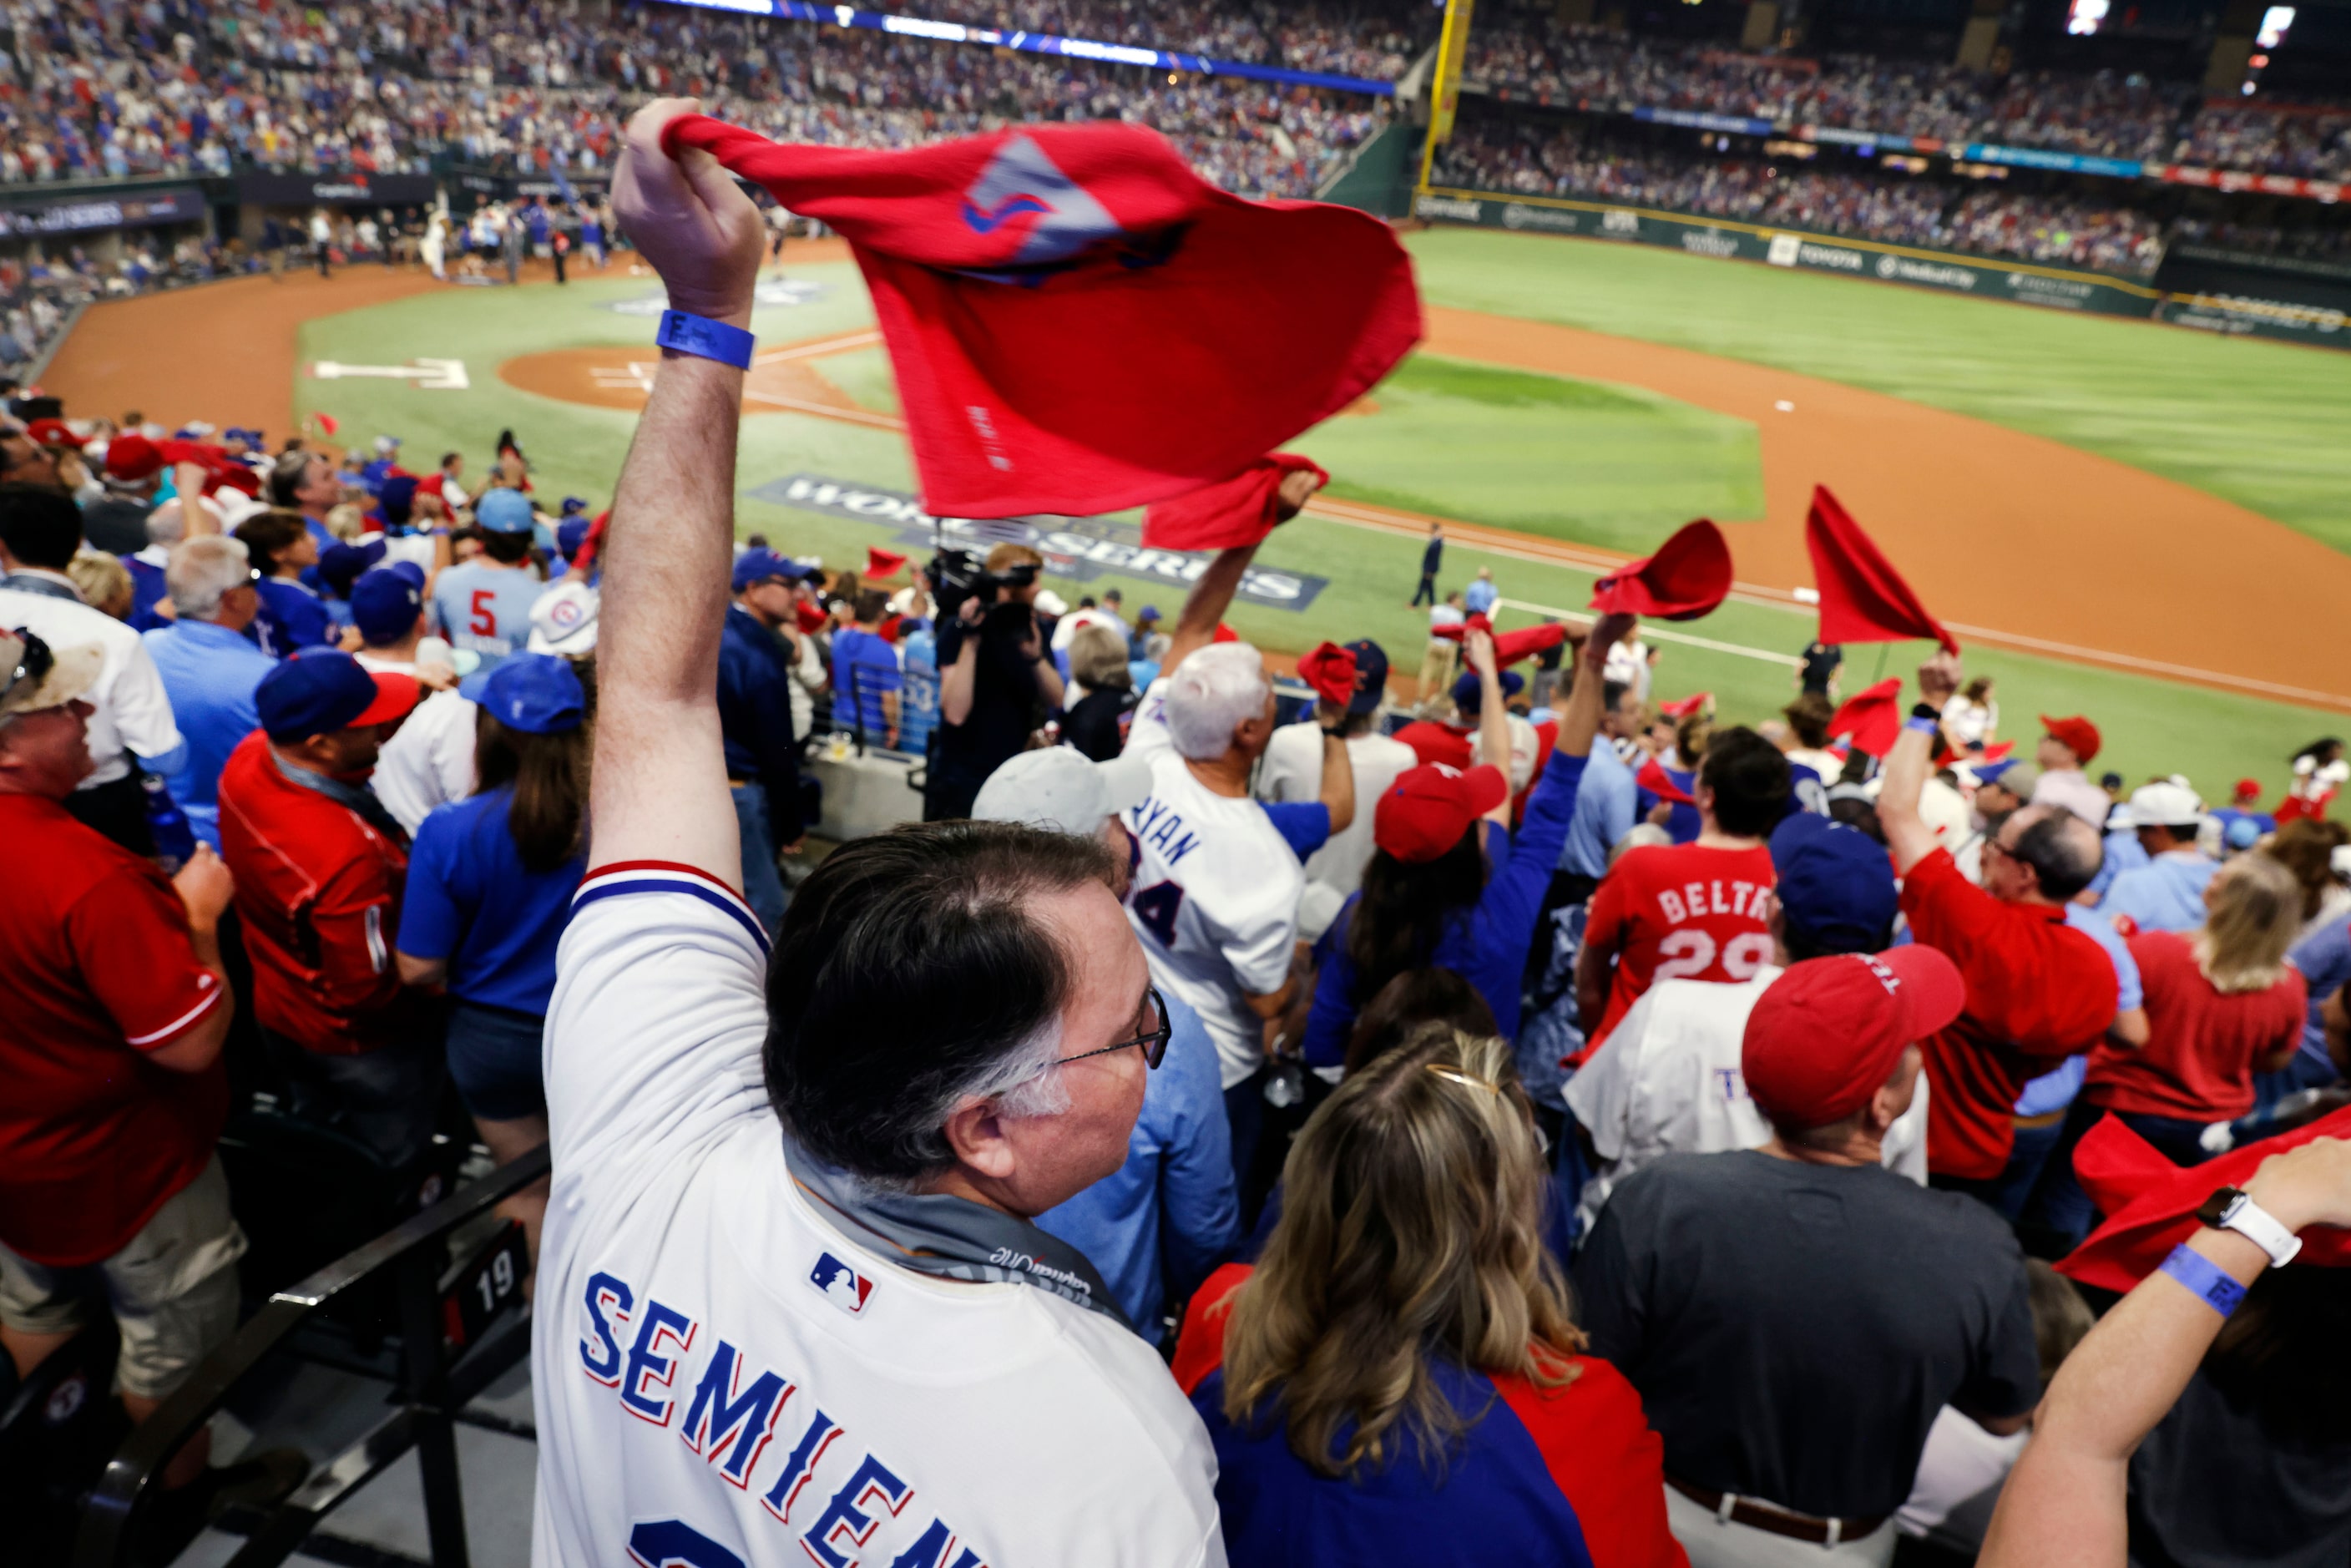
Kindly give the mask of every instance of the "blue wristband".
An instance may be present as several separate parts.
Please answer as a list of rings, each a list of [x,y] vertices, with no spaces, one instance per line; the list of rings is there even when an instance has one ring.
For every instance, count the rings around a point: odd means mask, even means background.
[[[1939,733],[1938,722],[1922,717],[1913,716],[1905,721],[1905,728],[1931,737]]]
[[[658,347],[728,364],[746,371],[751,367],[756,341],[753,333],[725,323],[672,309],[663,312],[655,341]]]
[[[2160,1271],[2181,1283],[2224,1318],[2230,1316],[2245,1297],[2246,1289],[2213,1262],[2183,1243],[2173,1249],[2160,1266]]]

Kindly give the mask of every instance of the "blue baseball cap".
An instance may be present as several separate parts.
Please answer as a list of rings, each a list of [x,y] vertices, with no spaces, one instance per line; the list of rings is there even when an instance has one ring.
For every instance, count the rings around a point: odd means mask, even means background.
[[[315,649],[279,664],[259,682],[254,695],[261,726],[274,743],[288,744],[352,727],[389,722],[408,713],[418,701],[419,686],[413,675],[392,672],[370,672],[349,654],[333,650]]]
[[[1482,694],[1480,678],[1473,670],[1458,677],[1452,689],[1451,695],[1456,706],[1465,713],[1479,712],[1482,706]],[[1520,692],[1524,686],[1523,678],[1514,671],[1499,671],[1499,685],[1506,698]],[[1384,672],[1384,658],[1383,654],[1383,675]]]
[[[559,516],[566,518],[585,515],[588,507],[587,499],[577,497],[567,497],[561,501],[559,508]]]
[[[1860,830],[1809,811],[1795,811],[1783,818],[1768,841],[1777,882],[1774,893],[1786,924],[1819,946],[1840,952],[1874,952],[1882,947],[1898,908],[1898,894],[1886,848]]]
[[[338,597],[350,598],[354,582],[360,575],[381,561],[386,549],[384,540],[378,538],[358,545],[339,541],[328,547],[320,555],[318,564],[319,576]]]
[[[1345,647],[1355,655],[1358,682],[1356,689],[1348,705],[1348,713],[1357,715],[1374,712],[1385,698],[1389,662],[1383,648],[1374,642],[1365,639],[1348,643]]]
[[[526,653],[509,656],[494,669],[461,682],[460,691],[510,729],[538,735],[565,733],[578,729],[584,720],[585,693],[570,662],[559,655]]]
[[[591,526],[590,520],[584,517],[568,517],[560,523],[556,531],[558,551],[567,561],[576,556],[585,541]]]
[[[528,497],[518,490],[502,487],[491,490],[481,497],[475,506],[475,519],[477,526],[488,531],[508,534],[528,534],[534,529],[533,507]]]
[[[422,591],[408,573],[396,569],[365,572],[350,590],[352,619],[363,641],[372,645],[393,643],[405,636],[414,625],[423,604]]]
[[[732,577],[733,589],[739,592],[758,582],[773,578],[798,583],[810,574],[808,569],[771,549],[758,547],[746,551],[735,560]]]
[[[413,475],[387,476],[378,491],[379,511],[387,525],[404,525],[413,521],[414,498],[419,483]]]
[[[427,573],[423,566],[413,561],[403,560],[392,563],[383,570],[400,575],[407,580],[422,593],[427,583]]]

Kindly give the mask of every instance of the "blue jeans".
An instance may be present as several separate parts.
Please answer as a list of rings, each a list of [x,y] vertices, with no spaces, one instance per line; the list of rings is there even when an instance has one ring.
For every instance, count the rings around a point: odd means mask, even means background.
[[[729,787],[738,823],[746,899],[771,940],[778,929],[789,899],[777,866],[777,849],[769,821],[768,797],[764,785],[756,782]]]

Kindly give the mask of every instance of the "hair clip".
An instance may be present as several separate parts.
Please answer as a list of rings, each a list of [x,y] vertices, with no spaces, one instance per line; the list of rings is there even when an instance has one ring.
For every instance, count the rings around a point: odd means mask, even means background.
[[[1426,1063],[1423,1070],[1440,1078],[1469,1087],[1484,1090],[1499,1096],[1502,1092],[1500,1085],[1433,1063]]]

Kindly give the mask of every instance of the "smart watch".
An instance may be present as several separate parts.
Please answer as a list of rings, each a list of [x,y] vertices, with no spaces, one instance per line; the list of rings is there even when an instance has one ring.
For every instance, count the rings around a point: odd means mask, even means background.
[[[2270,1257],[2272,1268],[2283,1267],[2298,1254],[2303,1245],[2301,1239],[2255,1202],[2241,1189],[2225,1186],[2215,1190],[2197,1210],[2195,1218],[2208,1227],[2235,1231],[2258,1246]]]

